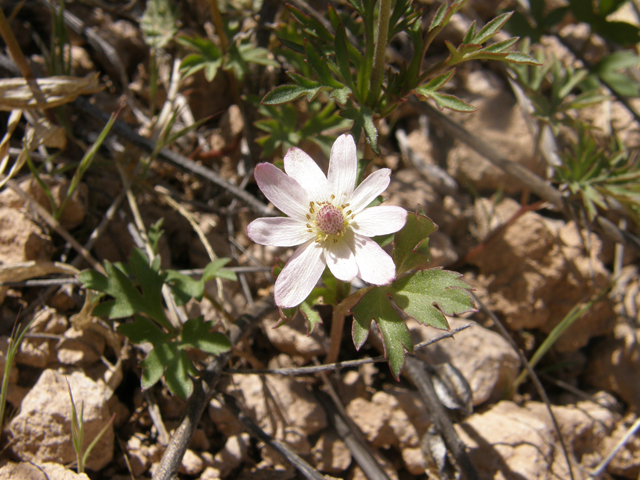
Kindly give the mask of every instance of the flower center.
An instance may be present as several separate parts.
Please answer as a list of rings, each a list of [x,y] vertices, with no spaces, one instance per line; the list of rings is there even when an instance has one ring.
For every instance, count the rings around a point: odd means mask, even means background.
[[[322,232],[328,235],[340,235],[344,230],[344,216],[342,210],[332,205],[323,205],[316,215],[316,225]]]

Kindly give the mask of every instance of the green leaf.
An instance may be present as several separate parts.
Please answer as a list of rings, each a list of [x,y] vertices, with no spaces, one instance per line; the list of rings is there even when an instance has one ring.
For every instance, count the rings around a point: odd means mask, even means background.
[[[389,300],[390,287],[375,287],[366,293],[357,305],[351,310],[354,316],[352,335],[356,349],[360,348],[366,340],[372,320],[376,322],[381,332],[384,346],[385,354],[394,377],[397,379],[404,364],[404,351],[413,352],[413,345],[410,333],[405,323],[398,314]]]
[[[237,281],[237,277],[236,273],[222,268],[232,260],[229,258],[221,258],[209,263],[205,268],[202,277],[202,281],[205,283],[217,277],[228,280]]]
[[[216,332],[210,332],[212,326],[212,322],[205,322],[203,317],[197,317],[187,321],[183,326],[180,345],[192,347],[213,355],[217,355],[230,350],[232,345],[229,340],[224,334]]]
[[[431,93],[436,91],[446,84],[453,76],[456,70],[454,69],[437,76],[427,83],[416,88],[417,93],[428,97]]]
[[[518,64],[523,64],[536,66],[540,66],[540,63],[536,59],[529,55],[524,53],[518,52],[510,52],[506,57],[500,59],[509,63]]]
[[[460,280],[461,274],[436,268],[422,271],[402,277],[389,286],[371,287],[351,311],[354,316],[352,335],[355,347],[359,349],[366,340],[372,321],[376,322],[382,334],[387,359],[393,375],[397,378],[404,363],[404,352],[414,350],[409,332],[399,313],[399,309],[422,324],[444,329],[450,329],[445,315],[459,314],[475,310],[474,302],[469,292],[470,288],[466,283]]]
[[[321,56],[315,46],[309,41],[305,40],[304,43],[306,57],[307,61],[318,77],[323,85],[335,88],[342,88],[344,85],[334,79],[331,70],[328,65],[328,61],[325,57]]]
[[[323,324],[322,319],[318,312],[313,308],[308,299],[301,304],[299,308],[301,313],[308,322],[308,335],[312,334],[318,325]]]
[[[149,228],[148,237],[152,251],[157,255],[158,253],[158,243],[164,232],[162,229],[164,218],[161,218],[156,222]]]
[[[166,283],[170,284],[175,301],[178,306],[186,304],[192,298],[201,301],[204,294],[204,283],[200,280],[196,280],[190,276],[181,273],[174,270],[166,270]]]
[[[504,24],[511,16],[513,12],[507,12],[495,18],[484,26],[477,34],[474,38],[470,43],[481,45],[495,35],[501,29]]]
[[[346,34],[346,32],[344,27],[341,22],[336,30],[335,43],[336,62],[340,72],[342,80],[352,92],[356,92],[356,88],[353,79],[349,62],[348,45]],[[339,102],[343,104],[347,102]]]
[[[473,106],[466,103],[453,95],[437,93],[433,92],[430,96],[435,102],[437,106],[440,110],[447,108],[455,111],[464,112],[472,112],[477,111],[477,108]]]
[[[336,102],[340,104],[341,105],[345,105],[348,101],[348,97],[352,92],[350,88],[346,87],[342,88],[333,90],[330,95],[331,98],[335,98]]]
[[[352,119],[354,123],[351,130],[352,135],[356,141],[360,138],[360,134],[364,129],[365,135],[373,150],[378,154],[381,154],[377,142],[377,132],[373,120],[373,113],[371,109],[363,106],[359,109],[345,109],[340,112],[341,116]]]
[[[177,32],[178,6],[176,2],[169,0],[148,0],[140,24],[146,44],[151,47],[157,49],[164,48],[173,38]]]
[[[311,97],[311,100],[318,94],[322,87],[310,88],[302,87],[298,85],[289,84],[283,85],[277,87],[265,95],[261,102],[264,105],[279,105],[294,101],[304,95],[307,95],[307,98]]]
[[[395,234],[395,238],[393,254],[393,259],[396,266],[396,273],[398,276],[410,270],[427,264],[430,261],[428,236],[437,230],[437,226],[428,218],[421,209],[415,213],[410,212],[407,216],[407,221],[404,227],[400,231]]]
[[[189,359],[186,352],[182,350],[177,350],[175,354],[168,363],[165,370],[165,381],[171,392],[183,399],[185,399],[190,396],[193,390],[193,383],[190,377],[199,374]]]
[[[169,342],[171,338],[171,335],[161,330],[156,324],[146,317],[135,315],[134,318],[134,323],[126,323],[118,326],[117,330],[134,343],[139,344],[148,342],[155,346],[158,345]]]
[[[462,275],[458,273],[437,268],[421,271],[405,276],[393,284],[394,291],[393,298],[397,306],[421,323],[442,329],[449,329],[448,323],[444,315],[456,315],[476,310],[474,303],[469,291],[471,288],[466,283],[459,279]]]
[[[167,344],[161,344],[154,348],[140,364],[141,368],[143,369],[141,379],[141,386],[143,389],[147,389],[153,386],[161,378],[165,368],[164,363],[161,358],[165,356],[160,354],[161,351],[167,349]]]

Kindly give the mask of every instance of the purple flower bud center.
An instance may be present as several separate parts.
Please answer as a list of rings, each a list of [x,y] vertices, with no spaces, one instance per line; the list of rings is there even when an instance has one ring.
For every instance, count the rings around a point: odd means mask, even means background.
[[[318,212],[316,216],[316,226],[324,233],[330,235],[338,235],[342,233],[344,229],[344,218],[342,210],[332,205],[324,205]]]

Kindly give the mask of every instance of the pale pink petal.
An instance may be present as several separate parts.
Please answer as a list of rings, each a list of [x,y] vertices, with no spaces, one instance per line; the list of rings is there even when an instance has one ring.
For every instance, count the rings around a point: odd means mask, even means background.
[[[284,158],[284,167],[287,174],[294,179],[306,190],[309,195],[309,200],[320,201],[325,201],[329,199],[330,194],[328,188],[327,178],[313,159],[301,149],[294,147],[288,150]]]
[[[283,308],[289,308],[297,306],[305,300],[316,285],[324,270],[325,264],[323,250],[319,243],[314,240],[310,240],[299,247],[287,263],[277,278],[274,289],[274,295],[276,304]]]
[[[274,206],[287,215],[305,222],[309,206],[309,199],[307,193],[301,185],[295,180],[287,175],[274,165],[267,163],[261,163],[256,166],[254,175],[260,189],[267,198]]]
[[[252,241],[259,244],[285,247],[299,245],[315,237],[315,233],[308,231],[306,224],[296,219],[285,217],[275,217],[273,218],[259,218],[250,223],[247,227],[247,234]]]
[[[375,242],[367,237],[355,234],[354,239],[356,261],[358,266],[359,272],[358,276],[365,282],[375,285],[384,285],[392,282],[395,278],[395,266],[390,256]]]
[[[328,177],[329,188],[332,194],[336,195],[336,202],[343,203],[350,197],[354,190],[357,174],[357,152],[356,145],[352,136],[347,134],[339,136],[333,145],[331,150]]]
[[[358,213],[365,208],[379,195],[386,190],[390,182],[390,176],[391,172],[388,168],[383,168],[371,174],[360,184],[352,195],[349,201],[350,208],[354,213]]]
[[[356,215],[350,224],[355,233],[369,237],[379,235],[385,235],[399,231],[406,224],[407,212],[403,207],[382,205],[365,209]]]
[[[341,239],[336,244],[330,241],[325,244],[325,258],[327,265],[335,277],[342,281],[349,282],[353,280],[358,275],[358,268],[354,254],[349,245],[349,239],[353,245],[353,234],[351,233],[346,239],[347,235]]]

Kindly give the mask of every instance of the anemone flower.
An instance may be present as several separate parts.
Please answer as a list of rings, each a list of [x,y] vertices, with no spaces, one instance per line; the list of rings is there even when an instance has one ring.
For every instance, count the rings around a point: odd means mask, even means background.
[[[327,177],[310,156],[298,148],[290,148],[284,158],[284,173],[272,164],[262,163],[256,166],[255,178],[261,191],[287,217],[259,218],[250,223],[247,229],[248,236],[257,244],[285,247],[300,245],[279,274],[274,287],[274,296],[277,305],[283,308],[295,307],[304,301],[316,285],[327,265],[337,279],[348,282],[357,277],[372,285],[386,285],[395,279],[395,266],[390,256],[374,241],[368,237],[393,233],[401,229],[406,222],[407,212],[402,207],[384,205],[365,208],[389,186],[390,169],[380,169],[370,175],[356,188],[357,164],[356,146],[352,136],[345,134],[338,138],[332,146]]]

